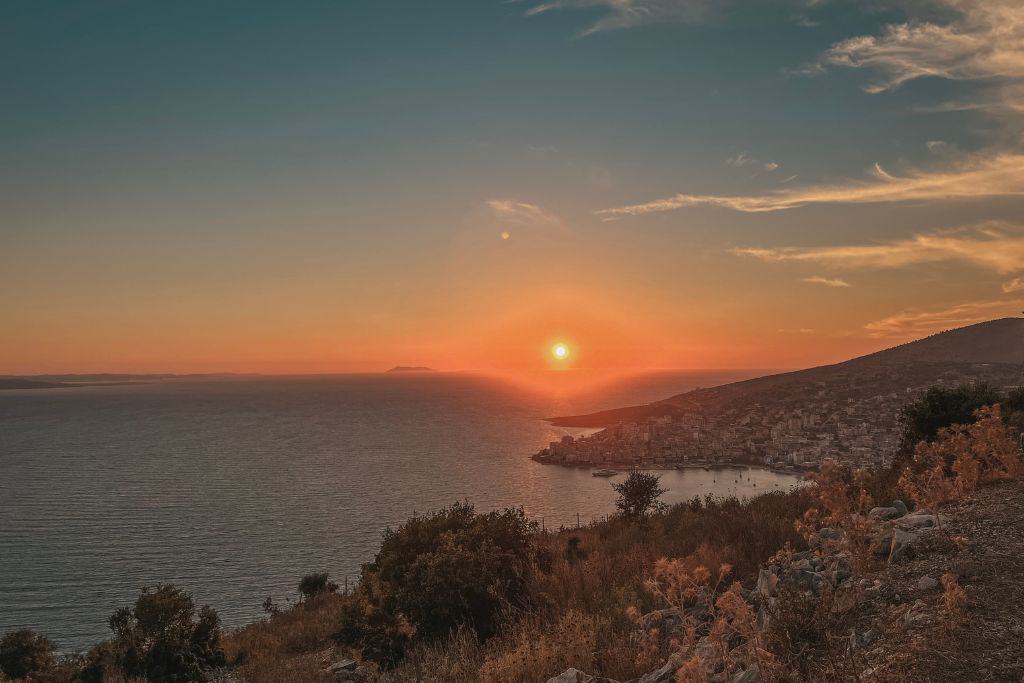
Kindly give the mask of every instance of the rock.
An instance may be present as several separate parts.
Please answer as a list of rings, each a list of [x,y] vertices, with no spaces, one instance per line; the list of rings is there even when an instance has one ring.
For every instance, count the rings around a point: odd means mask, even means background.
[[[335,683],[361,683],[367,679],[366,673],[355,660],[346,659],[332,665],[327,669],[327,673],[333,676]]]
[[[918,535],[901,529],[895,529],[893,534],[888,562],[891,563],[898,562],[912,554],[912,546],[918,541]]]
[[[762,596],[767,598],[774,595],[778,584],[778,577],[772,572],[762,568],[759,572],[756,591]]]
[[[918,580],[917,585],[918,589],[922,591],[928,591],[933,590],[938,587],[939,583],[936,579],[928,575],[924,575]]]
[[[904,616],[904,620],[907,626],[916,626],[924,623],[928,620],[928,616],[925,610],[925,603],[921,600],[917,600],[907,611]]]
[[[556,676],[548,679],[546,683],[592,683],[594,677],[574,668],[570,668]]]
[[[895,521],[896,526],[906,531],[912,531],[932,528],[937,526],[937,516],[930,513],[923,513],[919,511],[897,518]],[[946,517],[939,515],[938,520],[944,523],[946,522]]]
[[[819,593],[824,582],[822,575],[816,572],[808,571],[795,571],[792,576],[798,586],[805,590],[808,590],[816,594]]]
[[[675,674],[681,664],[671,657],[663,666],[656,670],[648,673],[638,679],[636,683],[674,683],[675,679]],[[589,683],[585,681],[581,683]]]
[[[812,571],[812,566],[810,560],[806,559],[801,559],[791,564],[789,568],[791,570],[801,570]]]
[[[870,510],[868,515],[870,519],[885,521],[897,518],[906,514],[907,513],[900,514],[899,510],[895,507],[875,507]]]
[[[761,631],[767,630],[770,624],[770,616],[767,610],[763,606],[757,610],[755,625]]]
[[[840,583],[852,577],[853,571],[851,559],[848,553],[839,553],[832,557],[832,564],[831,569],[836,583]]]
[[[874,555],[880,557],[886,557],[890,554],[892,545],[893,529],[888,526],[874,533],[871,539],[871,549]]]
[[[757,665],[753,665],[745,670],[736,674],[732,679],[732,683],[757,683],[759,680],[759,670]]]
[[[808,542],[809,546],[813,549],[819,548],[829,541],[838,541],[841,537],[841,530],[830,527],[823,527],[809,537]]]
[[[892,501],[892,507],[896,509],[899,513],[900,517],[904,516],[908,513],[908,509],[905,503],[901,500],[896,500]]]

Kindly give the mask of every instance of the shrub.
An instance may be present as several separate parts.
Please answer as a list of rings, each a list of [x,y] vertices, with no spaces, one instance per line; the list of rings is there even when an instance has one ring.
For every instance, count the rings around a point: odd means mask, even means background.
[[[298,590],[303,600],[308,600],[317,595],[324,593],[332,593],[338,590],[338,584],[329,580],[329,574],[325,572],[311,574],[304,576],[300,581],[298,585]]]
[[[380,550],[373,563],[364,566],[360,589],[365,602],[361,612],[349,610],[342,640],[362,646],[367,657],[390,666],[411,636],[410,629],[420,638],[428,640],[446,636],[461,626],[469,627],[481,638],[489,637],[496,631],[500,612],[507,607],[524,607],[528,602],[527,582],[532,568],[534,528],[520,508],[478,514],[469,503],[457,503],[432,514],[411,519],[395,530],[386,530]]]
[[[55,667],[54,645],[48,638],[29,629],[24,629],[7,633],[0,641],[0,672],[13,679],[26,677],[32,674],[45,672]]]
[[[999,406],[980,408],[975,415],[976,422],[970,425],[957,425],[939,430],[934,442],[919,442],[914,452],[913,463],[903,471],[899,484],[917,504],[928,507],[933,513],[944,503],[962,499],[971,494],[979,482],[1017,478],[1024,475],[1024,463],[1021,459],[1019,447],[1009,428],[1003,420]]]
[[[614,490],[619,494],[615,504],[624,517],[632,521],[641,521],[651,512],[658,509],[663,505],[658,501],[667,490],[660,487],[660,476],[633,470],[623,482],[613,485]]]
[[[197,620],[193,598],[185,591],[171,584],[160,584],[153,588],[144,588],[132,606],[118,609],[110,618],[110,626],[115,635],[112,643],[118,663],[126,674],[161,681],[185,681],[200,680],[208,669],[224,665],[225,657],[220,645],[220,622],[215,610],[205,605],[199,611]]]
[[[843,532],[838,541],[831,542],[823,539],[826,544],[832,544],[849,553],[857,571],[865,571],[872,563],[871,543],[874,527],[868,515],[875,502],[869,491],[871,487],[871,475],[863,469],[854,470],[827,460],[813,479],[816,485],[809,492],[814,503],[795,527],[807,538],[823,527],[839,527]]]

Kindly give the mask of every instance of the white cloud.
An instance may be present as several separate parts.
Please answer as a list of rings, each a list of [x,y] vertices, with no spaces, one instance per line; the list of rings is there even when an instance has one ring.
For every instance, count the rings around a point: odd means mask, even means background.
[[[700,205],[718,206],[742,212],[767,212],[791,209],[816,204],[852,204],[885,203],[931,200],[962,200],[1024,194],[1024,154],[1007,153],[969,157],[949,168],[937,170],[915,170],[901,176],[891,174],[876,164],[871,179],[837,184],[787,188],[760,195],[721,196],[717,195],[680,194],[648,202],[599,210],[594,213],[607,219],[669,211]]]
[[[993,300],[968,302],[937,310],[909,309],[872,322],[864,326],[870,336],[885,337],[919,338],[933,333],[980,322],[1015,313],[1024,305],[1024,300],[1012,300]]]
[[[836,288],[848,288],[853,286],[848,282],[839,278],[829,278],[818,276],[810,276],[801,280],[806,283],[822,285],[827,287]]]
[[[780,165],[772,161],[765,162],[749,156],[745,153],[741,153],[726,160],[725,164],[737,168],[751,168],[768,172],[776,171]]]
[[[838,66],[870,69],[878,74],[878,78],[867,88],[869,92],[880,92],[893,89],[908,81],[924,77],[937,77],[956,80],[1024,79],[1024,4],[1017,0],[933,0],[931,4],[953,13],[953,18],[946,24],[913,21],[889,26],[878,36],[860,36],[841,41],[822,54],[818,62],[819,67]]]
[[[496,218],[508,223],[521,226],[562,226],[562,220],[557,216],[548,212],[536,205],[512,200],[496,199],[487,200],[487,205]]]
[[[946,232],[919,234],[907,239],[875,244],[814,247],[738,248],[730,250],[733,254],[752,257],[768,262],[797,262],[821,264],[833,268],[853,269],[864,268],[898,268],[917,264],[959,260],[1003,275],[1024,270],[1024,227],[1001,223],[988,223],[983,225]]]
[[[608,30],[627,28],[647,23],[660,22],[702,23],[716,16],[721,8],[725,4],[724,0],[551,0],[530,7],[526,12],[527,16],[532,16],[555,10],[588,8],[600,8],[606,10],[606,14],[581,32],[582,36]]]

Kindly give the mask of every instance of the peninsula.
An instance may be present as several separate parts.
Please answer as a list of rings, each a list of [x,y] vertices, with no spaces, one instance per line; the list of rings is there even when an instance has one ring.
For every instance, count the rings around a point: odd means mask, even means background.
[[[603,428],[594,435],[578,438],[566,435],[532,457],[540,462],[574,466],[672,467],[689,464],[738,463],[809,469],[828,458],[853,465],[871,467],[888,466],[899,444],[899,408],[929,388],[981,382],[1004,389],[1020,385],[1024,352],[1024,318],[1004,318],[953,330],[840,363],[690,391],[654,403],[548,420],[556,426]]]

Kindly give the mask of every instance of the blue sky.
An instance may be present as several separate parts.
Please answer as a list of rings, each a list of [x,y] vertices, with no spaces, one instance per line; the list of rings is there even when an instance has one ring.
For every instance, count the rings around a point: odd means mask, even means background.
[[[0,312],[19,333],[0,344],[9,371],[208,369],[322,370],[371,368],[390,360],[455,366],[526,365],[534,340],[577,335],[599,364],[790,366],[835,359],[940,328],[1005,314],[1019,308],[1017,271],[1022,270],[1020,127],[1024,11],[1008,0],[820,1],[603,0],[416,2],[110,2],[24,2],[6,8],[2,56],[0,274]],[[639,332],[602,335],[594,330],[621,324]]]

